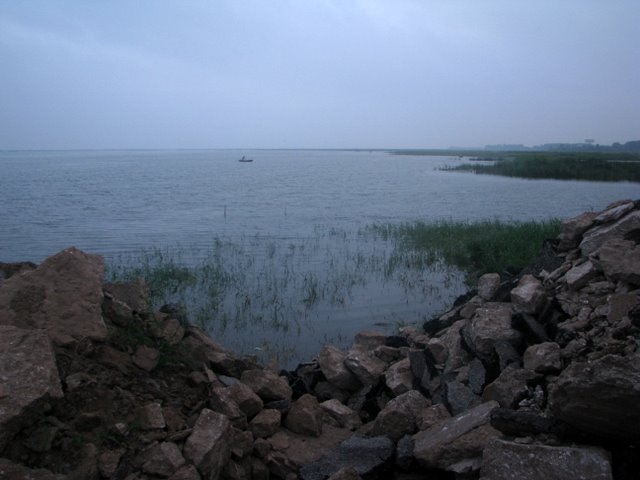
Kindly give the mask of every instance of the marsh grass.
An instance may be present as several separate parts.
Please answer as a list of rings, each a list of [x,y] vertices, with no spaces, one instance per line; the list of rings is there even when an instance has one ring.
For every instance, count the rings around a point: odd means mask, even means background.
[[[354,232],[318,228],[313,236],[295,239],[279,239],[256,235],[230,239],[216,237],[207,248],[183,246],[161,249],[148,249],[108,260],[108,278],[113,282],[142,276],[150,286],[152,306],[158,309],[163,303],[176,302],[185,307],[188,321],[206,329],[220,341],[237,352],[256,355],[263,360],[274,358],[286,364],[289,360],[310,358],[322,344],[330,343],[345,346],[356,331],[377,326],[391,331],[401,325],[417,324],[449,308],[455,298],[466,290],[465,280],[470,284],[481,273],[525,266],[535,255],[545,238],[555,236],[559,227],[558,221],[505,223],[490,221],[475,223],[441,221],[434,223],[417,222],[399,225],[376,225]],[[128,332],[132,340],[139,341],[137,332]]]
[[[539,153],[528,152],[528,153],[494,154],[489,157],[495,163],[468,163],[456,166],[444,167],[443,170],[454,171],[469,171],[480,174],[488,174],[533,179],[551,179],[618,182],[623,181],[640,182],[640,154],[624,153]]]
[[[504,222],[497,220],[491,220],[476,222],[442,221],[429,223],[425,222],[417,222],[398,225],[387,225],[370,227],[378,234],[386,238],[394,237],[398,241],[396,261],[415,267],[426,267],[441,260],[466,272],[468,284],[474,284],[478,277],[484,273],[504,271],[508,269],[521,269],[530,263],[538,253],[545,239],[556,237],[559,233],[561,222],[556,219],[541,221],[515,222]]]

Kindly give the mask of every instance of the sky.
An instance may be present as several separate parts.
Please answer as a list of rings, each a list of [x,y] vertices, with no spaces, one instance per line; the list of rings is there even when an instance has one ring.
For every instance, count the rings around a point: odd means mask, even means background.
[[[602,145],[640,139],[640,2],[636,0],[233,0],[66,0],[0,1],[0,149],[167,148],[435,148],[584,141],[587,137]]]

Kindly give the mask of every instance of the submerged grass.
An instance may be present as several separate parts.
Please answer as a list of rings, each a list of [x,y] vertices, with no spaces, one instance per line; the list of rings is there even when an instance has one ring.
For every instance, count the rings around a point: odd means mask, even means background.
[[[374,230],[386,237],[395,237],[399,243],[399,258],[406,262],[421,262],[428,264],[439,259],[466,272],[468,283],[473,283],[480,275],[490,272],[499,272],[509,269],[521,269],[530,263],[539,251],[544,240],[558,235],[560,228],[560,220],[553,219],[544,221],[504,222],[497,220],[490,220],[478,222],[440,221],[431,223],[420,222],[398,225],[374,226]]]
[[[622,181],[640,182],[640,154],[624,153],[529,153],[492,154],[482,160],[494,160],[494,163],[471,163],[450,167],[445,167],[444,170],[455,171],[471,171],[475,173],[534,179],[550,179],[618,182]]]

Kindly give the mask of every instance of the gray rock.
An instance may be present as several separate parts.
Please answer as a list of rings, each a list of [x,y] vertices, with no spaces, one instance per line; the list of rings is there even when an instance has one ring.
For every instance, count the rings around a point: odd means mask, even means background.
[[[604,224],[613,222],[617,220],[626,214],[634,210],[635,206],[635,202],[631,200],[621,200],[607,206],[608,207],[594,218],[594,224]]]
[[[212,390],[209,396],[208,403],[209,408],[214,411],[225,415],[231,422],[234,427],[242,429],[247,429],[247,417],[236,402],[235,398],[229,388],[217,388]]]
[[[488,273],[481,276],[478,280],[478,295],[482,298],[487,301],[491,301],[496,293],[500,286],[501,280],[499,273]]]
[[[183,466],[170,477],[169,480],[202,480],[202,478],[194,465],[189,464]]]
[[[368,386],[377,384],[386,368],[387,364],[367,351],[353,349],[348,352],[344,362],[345,367],[352,372],[362,385]]]
[[[447,360],[449,354],[447,346],[442,339],[438,338],[431,338],[426,345],[425,349],[431,357],[436,364],[444,364]]]
[[[524,313],[535,314],[539,312],[545,304],[546,298],[546,293],[540,281],[532,275],[523,275],[519,281],[518,286],[511,291],[511,301],[517,310]]]
[[[275,434],[280,426],[282,417],[280,411],[273,409],[264,409],[253,418],[249,424],[249,428],[255,438],[266,438]]]
[[[594,212],[587,212],[565,221],[561,227],[561,231],[558,237],[559,241],[558,249],[561,251],[566,251],[578,246],[582,238],[583,233],[594,224],[594,219],[598,214]]]
[[[353,430],[359,427],[362,423],[362,422],[357,412],[346,406],[336,399],[331,399],[321,403],[320,406],[327,415],[335,420],[340,427],[346,428]]]
[[[498,402],[491,401],[482,404],[456,416],[436,424],[427,430],[421,431],[413,436],[414,444],[414,455],[417,461],[425,468],[437,468],[458,473],[467,473],[479,469],[483,448],[491,438],[497,437],[501,434],[489,425],[492,410],[498,407]]]
[[[288,383],[286,377],[280,376],[268,370],[257,369],[242,371],[241,381],[248,386],[265,402],[283,400],[291,400],[292,396],[292,390]]]
[[[567,271],[564,277],[568,287],[573,290],[579,290],[590,282],[597,275],[598,271],[593,263],[589,259],[573,267]]]
[[[531,435],[555,433],[556,427],[553,419],[534,413],[522,410],[514,410],[506,408],[497,408],[492,411],[491,416],[491,426],[507,435],[517,437],[523,437]]]
[[[44,330],[27,330],[8,325],[0,325],[0,452],[20,428],[31,423],[41,411],[43,406],[51,399],[62,398],[63,394],[58,373],[55,356],[48,336]]]
[[[604,273],[607,278],[614,281],[621,281],[635,285],[640,285],[640,247],[630,240],[616,239],[612,239],[603,244],[598,250],[596,254],[598,259],[597,263]]]
[[[386,436],[396,442],[405,435],[414,433],[417,431],[420,418],[422,412],[431,406],[431,402],[416,390],[411,390],[389,401],[383,409],[378,414],[373,424],[371,434],[375,436]]]
[[[418,430],[421,431],[426,430],[430,428],[434,425],[444,420],[451,418],[451,415],[447,408],[442,403],[438,403],[420,412],[420,416],[418,419]]]
[[[324,346],[320,352],[318,360],[318,363],[323,374],[326,378],[328,382],[342,389],[349,391],[357,391],[362,385],[358,380],[344,364],[346,354],[336,347],[330,346]]]
[[[545,342],[539,344],[533,345],[527,348],[523,356],[523,360],[524,368],[541,373],[548,373],[560,371],[562,367],[561,352],[560,346],[554,342]]]
[[[231,424],[225,416],[204,408],[200,413],[192,432],[186,441],[182,452],[185,458],[196,466],[201,475],[207,478],[217,478],[230,456],[230,447],[228,441],[231,430]]]
[[[109,450],[103,451],[98,458],[98,469],[100,473],[103,477],[109,478],[113,476],[117,469],[119,464],[122,457],[126,452],[126,448],[117,448],[119,449]]]
[[[250,419],[262,410],[263,406],[263,401],[249,386],[242,383],[236,383],[226,388],[230,396],[238,406],[243,413]]]
[[[479,359],[475,358],[474,360],[470,362],[469,367],[468,378],[467,382],[469,387],[474,394],[479,395],[481,394],[484,388],[486,380],[486,370],[483,364]]]
[[[592,228],[584,236],[580,246],[583,255],[588,256],[592,254],[608,241],[612,239],[622,239],[630,232],[635,231],[640,229],[640,210],[636,210],[625,215],[614,223]]]
[[[407,392],[413,388],[413,375],[411,369],[410,359],[408,357],[391,365],[384,373],[384,378],[385,384],[390,391],[396,396],[400,395]]]
[[[137,421],[140,428],[144,430],[157,429],[163,429],[166,425],[161,406],[159,403],[149,403],[140,408],[137,415]]]
[[[362,477],[352,468],[343,468],[338,471],[329,477],[327,480],[362,480]]]
[[[385,345],[387,339],[387,335],[381,332],[363,331],[359,332],[355,335],[351,350],[358,349],[364,351],[374,351],[377,347]]]
[[[610,454],[601,448],[569,446],[554,446],[518,443],[497,439],[492,439],[484,450],[481,471],[481,479],[488,480],[510,480],[516,478],[520,480],[564,480],[569,478],[578,480],[612,480],[612,476],[610,460]]]
[[[90,255],[71,247],[47,259],[36,269],[19,275],[15,275],[4,281],[0,287],[0,325],[12,325],[26,329],[44,329],[56,345],[66,345],[74,341],[85,338],[101,341],[107,337],[107,329],[102,317],[102,280],[104,273],[104,259],[97,255]]]
[[[527,397],[529,393],[528,384],[541,376],[530,370],[509,367],[502,371],[498,378],[486,386],[482,395],[482,400],[486,402],[492,400],[497,401],[501,407],[510,408],[514,408],[522,399]]]
[[[556,381],[549,386],[549,409],[555,417],[580,430],[599,436],[625,440],[638,440],[640,436],[640,380],[640,354],[626,357],[607,355],[593,362],[575,363],[564,369]]]
[[[376,474],[384,471],[394,454],[394,445],[387,437],[378,437],[364,438],[355,436],[343,442],[336,448],[318,460],[303,466],[300,470],[300,479],[305,480],[323,480],[342,469],[351,468],[359,475],[366,478],[375,478]]]
[[[305,394],[293,403],[285,419],[284,426],[295,433],[317,437],[321,435],[322,431],[323,417],[323,410],[315,397],[309,394]]]
[[[476,406],[481,403],[480,397],[472,392],[470,388],[455,380],[445,383],[445,401],[453,415],[456,415]]]
[[[469,325],[469,340],[473,349],[481,360],[490,361],[493,359],[494,347],[497,342],[504,341],[515,346],[521,341],[522,335],[520,332],[512,328],[511,323],[512,312],[510,304],[496,303],[488,303],[477,310]]]
[[[471,361],[473,357],[465,348],[462,343],[461,332],[462,328],[467,324],[467,320],[459,320],[451,325],[440,338],[447,348],[448,354],[443,373],[447,373],[454,372]],[[478,341],[482,346],[486,346],[490,351],[492,343],[489,338],[484,337],[483,321],[479,319],[479,330],[477,334]],[[484,318],[490,315],[492,308],[480,308],[484,313],[479,317]],[[491,319],[489,317],[486,322],[491,323]],[[490,335],[492,334],[489,330],[486,334]],[[510,306],[509,308],[509,322],[510,320]],[[496,304],[486,304],[490,306]]]

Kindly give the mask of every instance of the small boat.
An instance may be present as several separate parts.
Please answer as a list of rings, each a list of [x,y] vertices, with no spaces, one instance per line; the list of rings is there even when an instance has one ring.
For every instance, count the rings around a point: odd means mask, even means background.
[[[248,159],[244,157],[246,156],[242,156],[242,158],[237,161],[242,162],[253,162],[253,159]]]

